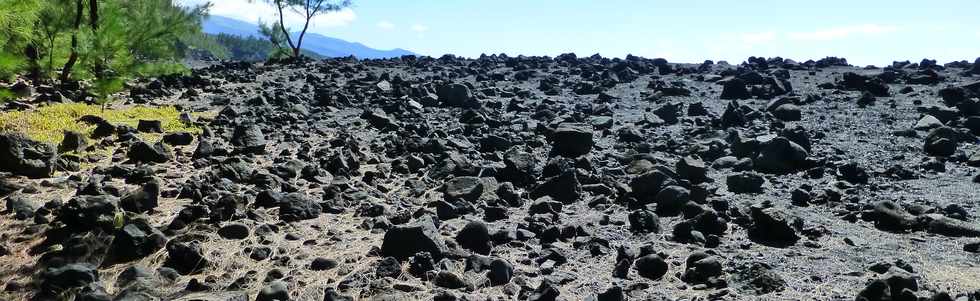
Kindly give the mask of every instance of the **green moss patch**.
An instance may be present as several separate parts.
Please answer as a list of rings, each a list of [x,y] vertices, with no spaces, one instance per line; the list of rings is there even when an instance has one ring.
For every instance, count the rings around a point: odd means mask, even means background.
[[[116,109],[103,109],[101,106],[75,103],[66,103],[44,106],[34,110],[7,112],[0,113],[0,132],[19,132],[25,134],[31,139],[56,145],[60,143],[63,138],[64,131],[76,131],[90,136],[96,126],[76,121],[80,116],[93,115],[101,117],[113,124],[136,127],[139,120],[160,120],[166,133],[179,132],[189,132],[197,135],[201,132],[201,128],[188,124],[183,123],[179,118],[180,113],[176,108],[167,106],[159,107],[148,107],[140,106]],[[147,140],[159,139],[161,135],[140,135]]]

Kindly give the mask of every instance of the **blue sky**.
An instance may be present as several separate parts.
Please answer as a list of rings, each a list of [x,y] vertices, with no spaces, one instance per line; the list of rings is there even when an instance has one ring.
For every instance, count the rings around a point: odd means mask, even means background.
[[[559,0],[354,0],[354,7],[317,18],[311,31],[383,49],[402,48],[433,56],[451,53],[468,57],[496,53],[554,56],[561,53],[574,52],[581,56],[599,53],[605,56],[621,57],[630,54],[648,57],[663,57],[673,62],[700,62],[706,59],[740,62],[749,56],[780,56],[797,60],[816,59],[826,56],[843,56],[856,65],[886,65],[895,60],[919,60],[929,58],[944,62],[980,58],[980,0],[823,0],[819,1],[761,0],[605,0],[601,1]],[[244,0],[211,0],[215,5],[211,13],[249,21],[275,19],[275,11],[269,6]],[[296,29],[300,18],[290,17],[289,23]],[[205,0],[181,0],[185,3],[198,3]]]

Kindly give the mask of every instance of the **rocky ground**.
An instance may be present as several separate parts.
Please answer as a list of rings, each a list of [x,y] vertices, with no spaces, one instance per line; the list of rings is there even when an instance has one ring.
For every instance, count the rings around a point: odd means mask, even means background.
[[[143,140],[135,133],[159,131],[159,125],[147,120],[134,129],[88,116],[78,121],[98,125],[94,132],[69,134],[59,147],[36,143],[15,133],[0,135],[0,209],[0,300],[326,300],[980,300],[980,98],[980,63],[897,62],[887,68],[850,66],[837,57],[801,63],[788,60],[752,58],[737,66],[726,63],[674,64],[662,59],[581,57],[569,54],[554,58],[490,56],[472,60],[449,57],[360,61],[344,59],[258,64],[228,63],[197,70],[191,75],[140,81],[123,99],[135,105],[175,105],[187,112],[212,112],[211,117],[188,120],[205,129],[201,135],[171,133],[160,142]],[[79,168],[78,157],[58,156],[66,150],[110,148],[117,150],[92,168]],[[39,105],[52,99],[50,90],[8,105],[7,111]]]

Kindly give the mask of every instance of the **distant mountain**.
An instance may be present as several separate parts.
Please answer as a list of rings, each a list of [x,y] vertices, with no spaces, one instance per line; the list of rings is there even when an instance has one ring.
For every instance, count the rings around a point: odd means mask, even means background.
[[[344,57],[352,55],[358,58],[365,59],[385,58],[398,57],[404,55],[413,55],[413,52],[403,49],[398,48],[390,50],[382,50],[371,48],[360,43],[352,42],[308,32],[305,37],[302,45],[303,49],[311,51],[326,57]],[[246,37],[260,37],[258,25],[235,19],[216,15],[212,15],[203,22],[203,32],[210,34],[217,34],[221,33]],[[299,33],[291,33],[295,38]]]
[[[258,25],[235,19],[214,15],[212,15],[205,19],[202,25],[203,32],[210,34],[217,34],[222,33],[244,37],[260,37]]]

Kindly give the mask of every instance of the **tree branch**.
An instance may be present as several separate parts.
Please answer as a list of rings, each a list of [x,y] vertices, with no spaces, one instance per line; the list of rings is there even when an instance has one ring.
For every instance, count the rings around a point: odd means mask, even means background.
[[[296,53],[295,49],[298,49],[294,45],[288,31],[287,31],[284,23],[283,6],[282,0],[275,0],[275,2],[277,6],[280,19],[280,28],[283,33],[285,36],[287,41],[291,48],[293,48]]]

